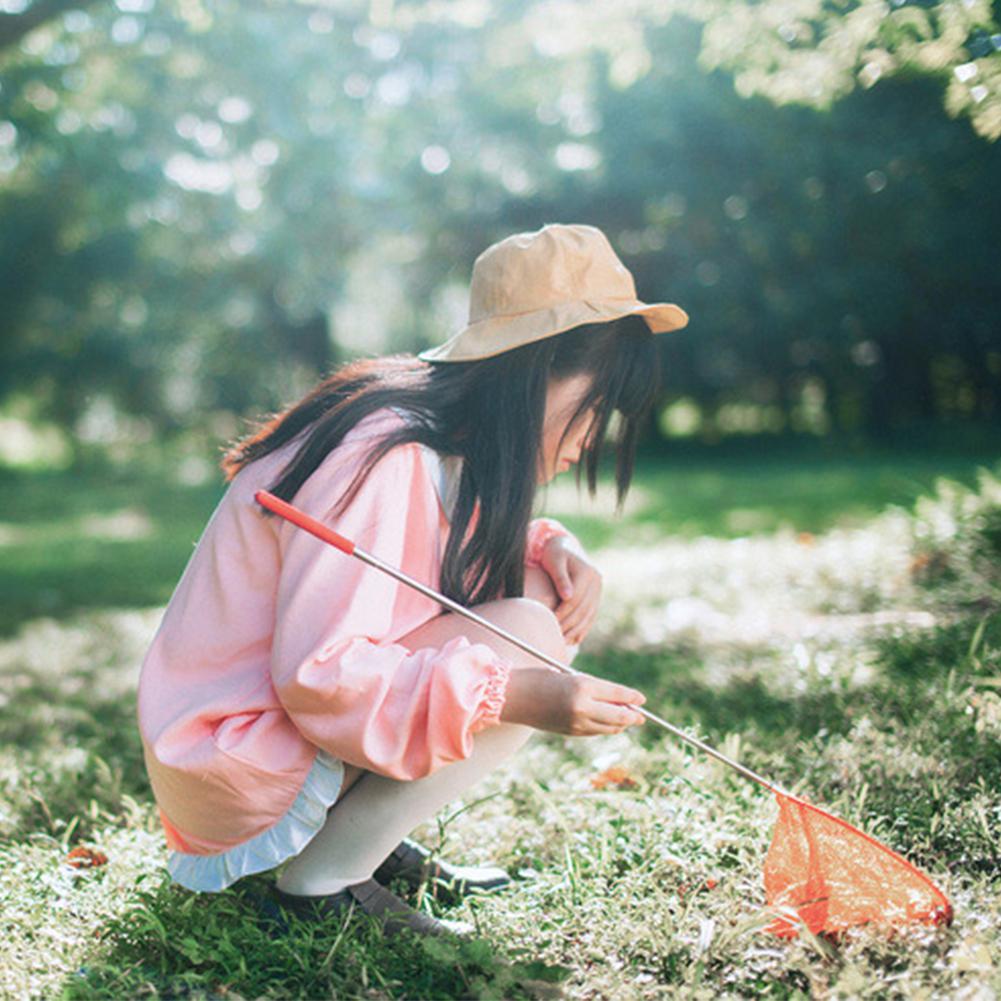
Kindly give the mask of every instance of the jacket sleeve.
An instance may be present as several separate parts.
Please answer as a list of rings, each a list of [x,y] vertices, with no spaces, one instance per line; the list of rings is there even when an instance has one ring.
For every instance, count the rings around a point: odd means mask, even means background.
[[[390,576],[284,522],[278,529],[281,558],[272,654],[272,679],[279,699],[302,736],[341,760],[402,781],[420,778],[471,753],[474,733],[498,722],[511,666],[489,647],[458,636],[441,647],[410,650],[389,638],[399,633],[401,607],[413,608],[415,592]],[[438,572],[438,503],[417,444],[395,447],[378,463],[345,511],[333,521],[329,514],[351,480],[363,453],[351,455],[346,443],[333,452],[297,494],[296,504],[370,553],[420,580],[435,584]],[[427,605],[428,619],[440,610],[431,600],[418,595]]]
[[[528,527],[525,563],[529,566],[539,566],[541,562],[541,555],[547,543],[554,537],[567,536],[576,541],[575,537],[557,520],[550,518],[538,518],[531,520]]]

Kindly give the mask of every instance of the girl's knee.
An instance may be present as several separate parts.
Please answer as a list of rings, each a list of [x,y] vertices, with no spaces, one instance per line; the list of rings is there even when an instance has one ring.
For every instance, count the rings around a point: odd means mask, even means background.
[[[526,568],[525,576],[524,597],[536,600],[551,610],[555,610],[561,601],[550,576],[545,571],[537,567],[532,566]]]
[[[550,657],[567,663],[572,653],[566,646],[559,623],[553,611],[531,598],[520,597],[494,600],[475,607],[478,615],[538,649]],[[538,664],[531,656],[480,625],[471,622],[456,613],[447,613],[430,620],[397,641],[412,650],[428,647],[441,647],[456,636],[464,636],[472,642],[483,643],[492,647],[518,667]]]
[[[503,599],[485,607],[481,613],[486,618],[536,647],[549,656],[565,662],[567,655],[567,648],[559,622],[552,610],[533,598],[522,597]]]

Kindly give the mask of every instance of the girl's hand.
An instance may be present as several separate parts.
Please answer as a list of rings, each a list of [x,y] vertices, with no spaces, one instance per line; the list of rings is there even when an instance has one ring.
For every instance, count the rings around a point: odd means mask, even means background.
[[[525,667],[511,671],[500,719],[505,722],[517,723],[552,732],[576,736],[619,733],[627,727],[643,723],[645,718],[630,707],[645,703],[645,696],[636,690],[583,673],[568,675],[546,668]]]
[[[540,565],[550,577],[561,601],[554,612],[560,624],[566,642],[571,645],[578,645],[588,633],[597,615],[602,587],[602,575],[567,536],[558,536],[551,539],[542,551]]]

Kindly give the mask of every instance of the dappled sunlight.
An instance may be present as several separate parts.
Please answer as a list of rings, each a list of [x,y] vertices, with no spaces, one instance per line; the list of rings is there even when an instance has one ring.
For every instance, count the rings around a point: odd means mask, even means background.
[[[574,997],[662,997],[666,985],[693,986],[710,970],[715,983],[745,994],[763,983],[867,985],[891,968],[904,988],[967,983],[994,954],[983,936],[997,910],[985,879],[943,865],[940,845],[961,844],[979,866],[996,799],[987,787],[959,794],[968,767],[961,751],[940,754],[936,727],[960,736],[955,719],[975,735],[990,729],[990,708],[964,717],[962,685],[943,707],[948,716],[922,712],[907,726],[879,713],[886,706],[875,642],[879,636],[922,636],[941,614],[916,601],[906,519],[890,514],[861,527],[811,535],[787,531],[738,539],[670,538],[593,552],[605,574],[605,608],[577,666],[648,690],[651,709],[706,736],[725,754],[804,792],[898,850],[917,853],[957,907],[957,929],[905,930],[890,944],[864,929],[830,945],[802,938],[777,946],[760,934],[768,922],[760,873],[776,813],[769,794],[652,726],[587,741],[537,733],[522,752],[415,834],[451,859],[467,863],[501,862],[519,878],[510,892],[471,900],[457,910],[501,950],[525,949],[546,968],[566,970],[565,994]],[[165,964],[157,987],[202,963],[212,977],[235,955],[232,936],[266,942],[246,901],[259,884],[197,899],[164,882],[165,850],[143,773],[133,714],[138,665],[163,613],[161,607],[32,620],[0,645],[0,672],[8,698],[0,740],[0,821],[12,844],[0,856],[0,885],[14,929],[0,948],[0,990],[51,994],[72,984],[91,990],[146,961]],[[331,949],[357,956],[357,931],[324,928],[317,945],[304,944],[322,980]],[[24,962],[43,911],[52,937],[45,969]],[[76,842],[108,857],[106,865],[73,870],[64,860]],[[256,994],[267,977],[248,959]],[[107,920],[130,910],[128,930]],[[921,826],[925,808],[938,817]],[[329,971],[342,976],[343,956]],[[193,939],[192,926],[212,929]],[[913,808],[907,827],[897,821]]]
[[[67,539],[86,538],[102,540],[131,541],[149,539],[153,536],[155,528],[154,523],[147,511],[136,506],[102,514],[91,514],[58,523],[48,522],[37,524],[19,524],[0,522],[0,547],[30,545],[34,542],[52,543],[55,534],[62,533]]]
[[[0,464],[11,466],[24,466],[41,465],[58,468],[67,465],[71,452],[65,431],[51,425],[42,425],[12,416],[0,416]]]
[[[5,846],[0,864],[0,900],[4,901],[5,933],[0,939],[0,996],[10,998],[55,997],[68,974],[80,983],[88,958],[101,948],[100,935],[107,922],[129,906],[139,880],[150,880],[155,866],[165,865],[166,855],[160,833],[155,828],[153,810],[135,814],[130,822],[110,824],[95,837],[109,861],[97,869],[75,869],[66,863],[67,848],[59,838],[39,833],[32,840]],[[37,956],[36,963],[26,964],[25,956]],[[35,875],[26,881],[26,872]]]
[[[572,472],[558,476],[540,490],[540,499],[547,515],[557,518],[581,516],[596,518],[610,518],[616,515],[616,496],[614,484],[606,480],[599,480],[594,498],[588,493],[586,481],[583,477],[578,487]],[[622,517],[634,515],[649,507],[653,499],[652,492],[641,484],[633,483],[624,503]]]
[[[77,969],[99,944],[96,935],[110,917],[126,908],[139,877],[148,879],[167,857],[153,806],[147,795],[134,719],[135,689],[140,661],[161,617],[162,609],[105,611],[62,623],[43,618],[27,622],[14,637],[0,641],[0,839],[0,893],[8,926],[0,946],[0,996],[53,996],[67,973]],[[107,856],[107,864],[95,869],[76,869],[65,863],[69,847],[81,836]],[[44,955],[44,963],[25,963],[29,955]]]
[[[101,515],[91,515],[80,519],[79,530],[83,536],[99,539],[108,539],[131,540],[149,538],[153,533],[154,525],[147,512],[136,508],[127,508]]]
[[[692,540],[669,538],[639,546],[609,547],[591,555],[605,577],[605,598],[601,615],[587,643],[590,649],[613,643],[652,645],[681,641],[748,646],[787,644],[798,638],[852,638],[861,630],[885,628],[928,628],[938,621],[932,613],[915,607],[907,522],[901,515],[887,514],[861,529],[837,529],[819,535],[781,531],[774,534],[727,539],[704,537]]]
[[[124,696],[134,692],[141,660],[162,616],[162,608],[138,610],[110,610],[79,617],[65,624],[44,617],[27,622],[13,638],[0,640],[0,675],[3,679],[1,700],[6,704],[16,697],[19,690],[42,681],[56,698],[56,702],[48,707],[48,712],[58,712],[59,697],[94,691],[104,696]]]

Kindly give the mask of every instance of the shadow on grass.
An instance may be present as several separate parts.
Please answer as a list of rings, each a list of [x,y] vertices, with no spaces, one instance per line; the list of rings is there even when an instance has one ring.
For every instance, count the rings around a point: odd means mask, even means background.
[[[925,633],[890,636],[878,640],[875,645],[880,662],[895,681],[912,685],[918,685],[951,672],[969,675],[979,670],[997,674],[1001,669],[1001,614],[995,613],[983,619],[969,618],[939,626]]]
[[[877,641],[879,661],[869,684],[844,689],[812,683],[797,692],[768,683],[768,674],[736,676],[723,685],[709,685],[701,678],[697,651],[609,653],[582,657],[586,671],[640,688],[648,697],[647,706],[670,722],[694,732],[719,750],[727,734],[741,735],[741,761],[787,789],[806,779],[806,794],[819,804],[849,811],[847,819],[886,839],[918,863],[1001,879],[1001,808],[994,793],[1001,785],[1001,742],[995,732],[991,706],[977,690],[978,666],[968,655],[977,619],[919,633]],[[650,724],[637,736],[648,747],[674,738]],[[981,653],[985,660],[1001,663],[999,648],[986,641]],[[1001,636],[985,630],[987,641]]]
[[[36,676],[10,696],[0,720],[0,755],[18,763],[12,781],[0,780],[0,799],[3,803],[4,822],[0,831],[5,837],[26,837],[37,830],[60,836],[72,825],[75,839],[85,839],[108,820],[122,815],[125,795],[140,802],[150,797],[135,714],[134,692],[106,698],[87,687],[71,692],[47,678]]]
[[[702,664],[704,655],[693,649],[660,650],[654,651],[611,651],[580,656],[585,671],[638,688],[647,696],[646,707],[676,725],[691,726],[718,739],[729,733],[756,733],[758,744],[778,740],[784,743],[810,737],[821,731],[842,733],[850,729],[858,708],[855,701],[834,688],[805,687],[802,692],[776,691],[761,674],[751,674],[744,668],[724,684],[709,684],[703,679]],[[647,744],[662,739],[665,731],[652,725],[644,729],[640,738]]]
[[[388,997],[453,998],[480,997],[527,998],[556,997],[567,969],[538,962],[506,960],[484,939],[420,939],[407,933],[387,939],[372,919],[356,915],[314,923],[300,921],[272,904],[267,877],[249,877],[227,892],[212,895],[191,893],[165,880],[157,888],[139,891],[132,908],[104,928],[105,947],[95,951],[82,969],[64,983],[64,998],[172,997]]]

